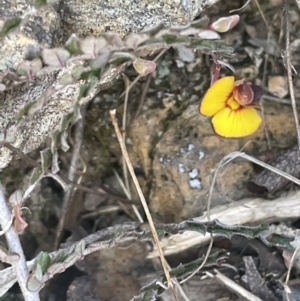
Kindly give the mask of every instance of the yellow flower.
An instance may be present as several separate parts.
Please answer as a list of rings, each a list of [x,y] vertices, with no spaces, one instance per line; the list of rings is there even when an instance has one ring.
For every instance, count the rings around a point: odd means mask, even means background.
[[[216,81],[207,91],[200,105],[200,113],[205,116],[213,116],[211,122],[216,133],[221,136],[228,138],[236,138],[250,135],[258,129],[262,121],[261,117],[257,111],[257,107],[254,103],[262,94],[262,90],[260,87],[247,82],[245,80],[241,80],[234,82],[234,76],[227,76]]]

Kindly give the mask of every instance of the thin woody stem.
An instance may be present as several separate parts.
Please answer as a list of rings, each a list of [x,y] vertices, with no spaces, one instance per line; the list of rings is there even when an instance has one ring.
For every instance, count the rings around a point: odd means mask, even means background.
[[[17,277],[18,282],[23,295],[25,301],[39,301],[40,299],[38,293],[28,291],[26,286],[27,280],[29,274],[24,253],[20,242],[18,234],[14,228],[10,227],[5,233],[6,240],[10,251],[18,254],[20,259],[16,262],[12,262],[12,266]],[[3,189],[0,183],[0,223],[3,230],[9,222],[10,224],[12,214],[7,205],[3,192]]]
[[[294,117],[297,134],[298,144],[298,150],[300,153],[300,131],[299,122],[296,104],[294,89],[293,85],[292,70],[291,66],[290,47],[290,42],[289,21],[289,10],[288,12],[289,7],[287,2],[288,1],[284,0],[284,13],[285,21],[286,41],[286,52],[285,56],[286,60],[286,66],[288,79],[289,89],[291,101]]]

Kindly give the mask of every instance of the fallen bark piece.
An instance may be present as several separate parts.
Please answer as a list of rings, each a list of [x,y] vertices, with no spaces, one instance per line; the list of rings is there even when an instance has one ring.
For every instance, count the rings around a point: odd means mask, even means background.
[[[300,192],[296,192],[272,201],[266,200],[259,198],[249,198],[237,202],[215,207],[211,210],[210,219],[217,219],[223,223],[229,225],[234,225],[257,224],[265,222],[276,222],[286,220],[292,221],[298,219],[300,214]],[[187,231],[181,234],[170,235],[169,237],[162,239],[161,244],[165,256],[176,254],[195,246],[204,245],[208,243],[210,239],[210,235],[208,232],[204,235],[191,231]],[[207,221],[207,216],[205,212],[203,216],[192,219],[197,222],[202,222]],[[154,249],[148,256],[148,258],[153,258],[159,256],[155,247]]]
[[[248,190],[255,195],[260,196],[264,196],[269,198],[273,198],[279,193],[283,190],[291,186],[291,182],[287,179],[267,169],[265,169],[255,176],[247,185]],[[294,146],[280,155],[271,162],[269,164],[274,167],[295,177],[299,179],[300,173],[300,155],[297,149],[297,146]]]

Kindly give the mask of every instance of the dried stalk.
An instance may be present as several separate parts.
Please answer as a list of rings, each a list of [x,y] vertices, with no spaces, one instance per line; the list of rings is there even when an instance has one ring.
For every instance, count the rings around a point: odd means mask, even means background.
[[[17,277],[17,279],[25,301],[40,301],[39,294],[28,291],[26,286],[27,280],[29,274],[24,253],[20,242],[18,234],[14,228],[10,227],[5,233],[6,240],[10,251],[17,253],[20,257],[18,261],[12,264],[13,269]],[[10,223],[12,214],[8,207],[3,193],[2,186],[0,186],[0,222],[2,229],[5,228],[8,223]]]
[[[129,156],[127,152],[126,147],[119,129],[116,118],[116,111],[111,109],[110,114],[112,121],[117,137],[119,143],[122,151],[123,156],[125,159],[127,166],[132,178],[140,198],[143,207],[152,233],[155,244],[157,248],[168,284],[169,287],[171,287],[175,299],[177,299],[171,279],[167,263],[164,256],[162,249],[161,249],[159,240],[149,209],[137,179],[135,175],[134,170],[130,161]]]
[[[69,189],[65,192],[61,209],[62,211],[57,229],[54,247],[56,249],[58,249],[63,228],[66,214],[72,200],[72,198],[77,187],[74,187],[75,182],[76,178],[76,173],[78,161],[80,157],[80,152],[83,138],[84,128],[85,115],[86,111],[86,106],[83,106],[81,112],[82,118],[76,123],[75,128],[75,143],[70,166],[68,175],[68,179],[73,182],[69,185]]]
[[[288,79],[289,89],[294,117],[297,134],[298,144],[298,149],[300,153],[300,131],[299,122],[296,104],[294,89],[293,85],[292,70],[291,66],[290,47],[290,42],[289,21],[289,10],[288,12],[289,7],[287,1],[288,0],[284,0],[283,2],[284,6],[285,27],[286,41],[286,51],[285,55],[286,61],[286,66]]]
[[[234,291],[235,292],[239,295],[243,297],[249,301],[261,301],[263,300],[254,295],[248,291],[232,280],[226,276],[215,269],[214,271],[216,274],[214,277],[217,279],[227,287]]]

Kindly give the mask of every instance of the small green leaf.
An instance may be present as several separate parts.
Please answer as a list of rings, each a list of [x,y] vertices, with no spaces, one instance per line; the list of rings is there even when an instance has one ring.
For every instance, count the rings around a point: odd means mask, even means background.
[[[267,237],[260,237],[264,243],[265,243],[269,246],[273,246],[287,250],[293,253],[295,250],[295,249],[290,243],[296,238],[287,235],[275,233],[273,233]]]
[[[189,37],[185,36],[180,36],[173,34],[164,34],[162,37],[163,41],[167,43],[168,44],[173,44],[178,43],[180,44],[185,43],[189,43],[190,39]]]
[[[98,77],[100,73],[100,70],[98,70],[92,69],[94,70],[90,70],[82,72],[81,77],[81,79],[87,79],[93,76],[96,77]]]
[[[42,273],[43,274],[44,274],[50,265],[51,264],[51,260],[49,254],[45,252],[43,252],[39,255],[38,260],[38,262],[40,266]]]
[[[207,40],[197,39],[192,37],[189,46],[189,47],[199,49],[203,51],[211,51],[229,54],[233,54],[234,53],[234,49],[232,47],[225,45],[223,41]]]
[[[22,20],[21,18],[17,17],[15,18],[6,20],[0,32],[0,38],[5,36],[10,32],[18,28]]]
[[[52,154],[50,149],[48,148],[40,152],[41,156],[41,163],[43,171],[43,173],[46,173],[47,170],[51,164],[52,158]]]
[[[64,47],[73,55],[79,55],[83,53],[83,51],[81,49],[81,42],[79,38],[74,34],[73,33],[67,41]]]
[[[60,133],[57,129],[54,133],[53,131],[51,145],[51,151],[53,155],[57,150],[58,146],[58,145],[60,134]]]
[[[24,61],[20,63],[17,67],[17,74],[26,76],[30,79],[32,79],[42,68],[42,61],[38,58],[37,58],[30,61]]]
[[[64,251],[60,250],[56,256],[52,261],[52,263],[54,263],[63,262],[66,257],[66,255]]]
[[[60,130],[61,133],[67,128],[69,124],[72,119],[72,116],[73,112],[69,112],[69,113],[64,114],[62,118],[61,117]]]
[[[114,53],[110,60],[109,61],[110,64],[113,65],[118,66],[131,61],[136,58],[133,54],[122,52],[118,52],[120,53]]]
[[[80,79],[81,77],[81,75],[84,71],[85,70],[83,66],[82,65],[78,65],[74,67],[71,71],[72,76],[77,79]]]
[[[191,25],[191,27],[195,28],[199,28],[203,29],[207,28],[207,27],[209,23],[209,19],[206,15],[201,18],[192,22]]]
[[[76,82],[74,78],[72,76],[70,72],[65,72],[61,77],[60,75],[59,82],[61,85],[66,86],[72,84]]]
[[[42,173],[43,175],[42,169],[41,167],[38,167],[34,168],[32,173],[30,181],[30,185],[34,185],[38,182],[41,177]]]
[[[79,255],[75,254],[70,254],[72,255],[67,256],[65,260],[64,259],[64,264],[66,268],[67,268],[75,264],[81,257]]]
[[[86,246],[86,242],[83,240],[81,240],[77,245],[74,251],[74,253],[80,256],[81,257],[83,256],[83,252],[84,252]]]
[[[86,84],[80,86],[79,94],[78,96],[78,100],[80,100],[82,98],[87,97],[98,81],[97,77],[93,76],[90,76],[89,78],[89,82]]]

